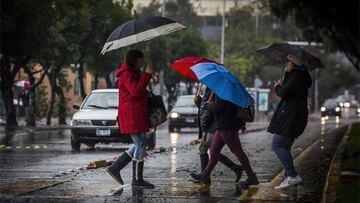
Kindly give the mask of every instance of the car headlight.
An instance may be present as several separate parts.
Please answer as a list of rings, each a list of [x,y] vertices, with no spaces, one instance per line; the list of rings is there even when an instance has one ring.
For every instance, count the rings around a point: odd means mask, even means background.
[[[340,110],[340,107],[336,107],[335,110],[337,112],[341,111]]]
[[[341,102],[340,105],[340,107],[343,107],[344,105],[345,104]]]
[[[327,109],[325,107],[321,107],[321,111],[323,112]]]
[[[357,112],[360,113],[360,108],[359,109],[358,107]]]
[[[344,103],[344,107],[349,108],[350,107],[350,103],[349,102],[345,102],[347,103]]]
[[[73,119],[70,124],[72,126],[88,126],[92,125],[91,120],[77,120]]]
[[[180,116],[180,114],[176,112],[172,112],[170,115],[171,118],[179,118]]]

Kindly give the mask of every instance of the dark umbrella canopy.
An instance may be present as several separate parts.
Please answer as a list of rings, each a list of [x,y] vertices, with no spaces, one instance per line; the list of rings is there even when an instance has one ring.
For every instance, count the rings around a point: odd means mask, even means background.
[[[186,27],[177,22],[167,18],[156,16],[150,16],[146,17],[142,17],[135,19],[129,21],[121,25],[114,30],[109,37],[106,42],[100,54],[104,54],[109,51],[141,42],[147,41],[157,37],[169,34],[182,29],[186,28]]]
[[[313,70],[317,68],[321,68],[324,67],[324,66],[319,58],[309,53],[303,49],[298,46],[293,45],[286,43],[274,43],[272,44],[256,50],[258,52],[276,61],[285,61],[289,55],[293,58],[299,63],[301,63],[297,65],[305,65],[310,69],[308,70]]]

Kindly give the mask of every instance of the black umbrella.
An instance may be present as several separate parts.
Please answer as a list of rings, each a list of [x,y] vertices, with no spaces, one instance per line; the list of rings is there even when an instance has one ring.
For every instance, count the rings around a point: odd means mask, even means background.
[[[101,54],[104,54],[109,51],[141,42],[147,41],[157,37],[169,34],[182,29],[187,28],[179,23],[170,19],[162,17],[156,16],[149,16],[147,17],[142,17],[131,20],[117,27],[110,35],[102,49]]]
[[[284,61],[288,58],[290,57],[300,65],[306,65],[309,69],[310,70],[315,70],[313,69],[324,67],[324,66],[319,58],[309,53],[303,49],[298,46],[289,44],[287,43],[274,43],[265,47],[255,50],[270,58],[276,61]]]

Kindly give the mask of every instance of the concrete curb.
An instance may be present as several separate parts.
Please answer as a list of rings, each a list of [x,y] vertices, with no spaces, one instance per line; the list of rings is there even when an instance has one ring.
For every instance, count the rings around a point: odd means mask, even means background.
[[[337,149],[333,158],[327,175],[325,184],[323,189],[322,202],[321,200],[322,203],[331,202],[335,202],[336,198],[336,186],[339,184],[341,175],[341,163],[342,155],[344,151],[347,141],[348,138],[352,128],[353,124],[350,124],[345,134],[337,148]]]

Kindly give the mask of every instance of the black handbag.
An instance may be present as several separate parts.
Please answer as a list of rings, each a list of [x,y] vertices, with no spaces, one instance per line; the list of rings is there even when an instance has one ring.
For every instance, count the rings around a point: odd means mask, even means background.
[[[151,128],[155,127],[167,121],[167,117],[166,116],[167,114],[166,109],[161,96],[159,95],[154,95],[151,91],[148,95],[148,109],[149,127]]]
[[[255,108],[254,103],[251,103],[248,107],[244,108],[239,107],[237,110],[237,118],[241,119],[245,122],[254,122],[255,116]]]

